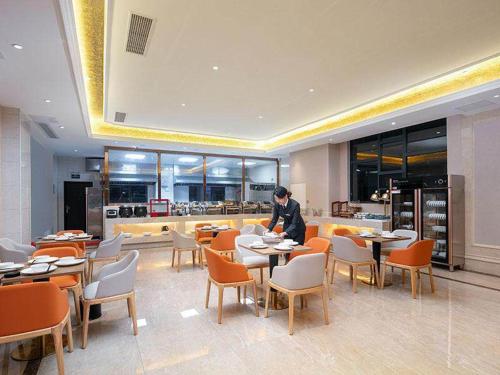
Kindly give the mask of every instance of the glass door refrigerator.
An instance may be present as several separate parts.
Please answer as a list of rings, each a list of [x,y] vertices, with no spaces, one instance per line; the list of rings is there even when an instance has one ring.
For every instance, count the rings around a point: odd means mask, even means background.
[[[448,266],[451,272],[457,267],[463,267],[464,263],[465,241],[465,224],[464,185],[464,177],[456,175],[443,176],[445,177],[428,178],[424,179],[422,184],[421,195],[420,235],[422,239],[433,239],[435,242],[432,254],[432,263]]]
[[[419,189],[416,187],[421,185],[415,181],[411,181],[404,179],[390,179],[391,207],[392,230],[403,229],[412,230],[419,232],[418,228],[419,226],[419,209]]]

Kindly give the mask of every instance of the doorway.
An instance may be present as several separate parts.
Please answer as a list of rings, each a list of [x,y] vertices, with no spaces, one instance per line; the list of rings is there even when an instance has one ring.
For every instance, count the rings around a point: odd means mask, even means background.
[[[82,182],[64,181],[64,230],[74,230],[78,229],[86,231],[86,199],[85,188],[94,186],[92,182]]]

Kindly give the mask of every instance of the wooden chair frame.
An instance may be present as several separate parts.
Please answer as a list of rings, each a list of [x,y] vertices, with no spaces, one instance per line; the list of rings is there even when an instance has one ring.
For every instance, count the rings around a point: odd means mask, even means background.
[[[196,263],[195,260],[196,254],[197,256],[200,268],[203,269],[202,246],[198,246],[194,248],[177,248],[173,247],[172,254],[172,256],[171,267],[174,268],[175,260],[175,255],[177,251],[177,272],[180,272],[181,260],[181,256],[182,252],[186,252],[188,251],[192,252],[192,264],[194,269]]]
[[[62,334],[65,327],[66,331],[68,346],[68,352],[73,352],[73,340],[70,314],[70,310],[68,307],[68,312],[60,323],[54,326],[29,332],[0,337],[0,345],[7,343],[24,340],[46,335],[52,335],[55,349],[58,372],[59,375],[64,375],[65,372],[64,367],[64,352]]]
[[[253,279],[245,281],[230,283],[219,283],[209,276],[208,276],[206,293],[205,308],[208,308],[209,301],[210,295],[211,283],[215,284],[218,289],[218,324],[221,324],[222,318],[223,293],[225,288],[232,287],[236,287],[237,293],[238,303],[240,303],[240,287],[244,286],[244,298],[246,299],[246,286],[252,286],[255,309],[255,313],[258,318],[259,316],[259,312],[257,300],[257,292],[255,280]]]
[[[133,325],[133,332],[135,337],[138,334],[137,319],[135,297],[135,290],[125,294],[108,297],[92,299],[82,299],[83,307],[83,320],[82,331],[81,346],[83,350],[87,347],[88,337],[88,330],[89,320],[90,306],[94,305],[126,299],[127,301],[128,311],[129,317],[131,317]]]
[[[416,299],[416,282],[417,276],[420,280],[420,270],[427,268],[428,270],[431,289],[432,293],[436,292],[435,291],[435,286],[433,278],[432,270],[432,266],[430,263],[425,265],[419,266],[411,266],[395,263],[384,261],[381,270],[381,284],[383,289],[384,284],[386,269],[387,265],[388,266],[394,267],[402,269],[402,283],[404,286],[405,280],[405,270],[409,270],[410,274],[412,294],[413,299]]]
[[[365,266],[370,266],[370,285],[373,281],[373,276],[375,276],[375,280],[377,288],[380,288],[381,283],[380,280],[377,263],[374,259],[366,262],[353,262],[345,260],[338,258],[333,255],[333,259],[332,270],[330,276],[330,284],[333,284],[334,275],[337,262],[340,263],[346,264],[350,266],[350,276],[353,284],[352,287],[354,293],[357,293],[357,281],[358,267]]]
[[[102,263],[115,262],[119,260],[120,256],[121,255],[117,255],[117,256],[110,257],[96,258],[91,258],[89,257],[87,258],[88,262],[88,267],[87,282],[89,285],[92,281],[94,267],[94,263]]]
[[[319,293],[322,299],[325,324],[327,325],[329,324],[327,295],[328,293],[328,288],[323,284],[316,287],[303,289],[295,290],[288,289],[276,284],[269,280],[266,291],[265,312],[264,318],[268,318],[269,303],[271,288],[273,288],[279,291],[288,295],[289,303],[288,310],[289,308],[289,327],[288,329],[289,335],[293,335],[294,325],[294,306],[295,296],[301,296],[301,308],[307,305],[307,301],[304,296],[307,294]]]

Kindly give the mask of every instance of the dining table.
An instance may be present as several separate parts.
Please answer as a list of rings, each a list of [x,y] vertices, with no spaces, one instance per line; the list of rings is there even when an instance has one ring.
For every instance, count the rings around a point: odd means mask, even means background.
[[[37,248],[41,245],[45,244],[66,242],[75,243],[84,242],[84,243],[92,241],[93,237],[93,235],[89,235],[85,237],[76,237],[78,236],[70,237],[68,238],[63,240],[49,239],[45,237],[42,237],[35,241],[35,244]]]
[[[27,361],[39,359],[52,354],[55,353],[53,340],[51,335],[46,335],[37,337],[19,344],[10,354],[13,359],[20,361]],[[79,275],[82,281],[84,275],[85,263],[81,263],[73,266],[59,266],[54,270],[48,273],[28,275],[29,274],[20,274],[19,276],[11,277],[5,277],[5,273],[0,273],[0,285],[6,285],[27,282],[38,282],[49,281],[51,277],[74,275]],[[63,345],[67,346],[67,340],[65,335],[63,335]],[[23,269],[30,266],[32,262],[27,262]]]
[[[280,256],[288,254],[292,251],[305,251],[313,249],[307,246],[301,245],[297,245],[291,246],[291,250],[280,250],[275,248],[276,245],[282,242],[282,241],[278,239],[270,243],[263,242],[267,247],[257,248],[253,247],[250,245],[240,244],[239,246],[261,255],[269,257],[269,275],[271,279],[274,267],[278,265]],[[271,288],[271,299],[270,303],[269,308],[273,310],[280,310],[288,308],[288,303],[286,299],[280,297],[275,289]],[[259,306],[264,307],[265,305],[265,298],[259,298],[258,301]]]
[[[212,237],[216,237],[218,234],[219,233],[225,231],[231,230],[234,229],[229,227],[225,228],[216,227],[214,228],[209,228],[205,229],[201,228],[197,228],[196,230],[201,232],[208,233],[210,232],[212,235]]]
[[[372,242],[372,250],[373,258],[377,264],[377,271],[380,275],[380,268],[381,256],[382,244],[397,241],[407,240],[412,238],[405,236],[389,236],[377,235],[373,234],[369,236],[365,235],[357,234],[351,234],[345,236],[354,239],[358,239]],[[368,282],[364,281],[365,282],[372,285],[375,285],[375,281]],[[391,285],[388,280],[384,285],[386,286]]]

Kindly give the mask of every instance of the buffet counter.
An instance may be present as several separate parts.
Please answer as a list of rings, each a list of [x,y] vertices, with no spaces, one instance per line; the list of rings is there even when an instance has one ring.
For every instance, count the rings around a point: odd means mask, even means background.
[[[217,215],[183,216],[153,217],[108,218],[104,217],[103,221],[104,225],[103,231],[104,235],[104,239],[110,239],[120,232],[128,233],[124,243],[126,249],[131,247],[142,248],[167,246],[171,241],[171,234],[167,232],[162,232],[162,227],[167,226],[171,229],[188,234],[193,234],[196,223],[209,223],[217,225],[227,225],[233,228],[240,228],[246,224],[260,224],[262,220],[271,218],[271,214],[235,214],[233,215]],[[305,216],[304,220],[309,223],[316,222],[319,224],[319,236],[330,238],[334,228],[339,227],[347,227],[356,232],[363,230],[374,231],[390,230],[390,220],[367,220],[349,219],[337,217],[327,217]]]

